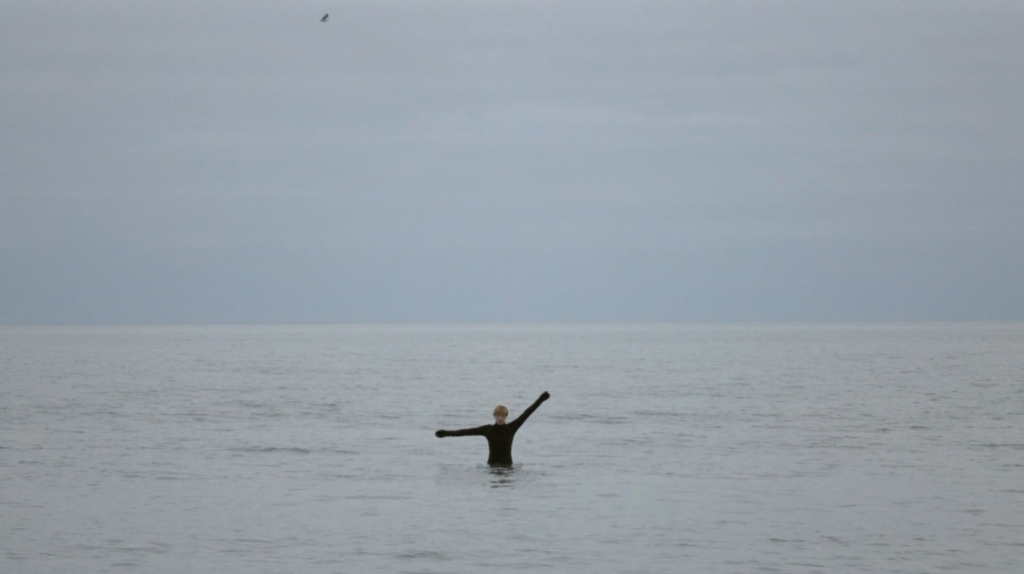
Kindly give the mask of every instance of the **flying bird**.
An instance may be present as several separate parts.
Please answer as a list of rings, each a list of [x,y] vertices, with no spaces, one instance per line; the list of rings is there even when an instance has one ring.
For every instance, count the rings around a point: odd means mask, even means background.
[[[321,19],[320,22],[327,22],[329,17],[329,14],[325,14]]]

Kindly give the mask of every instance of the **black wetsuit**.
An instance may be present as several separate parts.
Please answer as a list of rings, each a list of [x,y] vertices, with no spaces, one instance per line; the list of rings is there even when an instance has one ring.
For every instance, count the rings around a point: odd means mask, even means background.
[[[483,436],[488,440],[489,452],[488,464],[495,466],[509,466],[513,464],[511,452],[514,436],[518,429],[541,404],[551,396],[546,391],[535,402],[513,421],[503,425],[492,424],[478,427],[453,431],[440,430],[436,432],[436,437],[463,436]]]

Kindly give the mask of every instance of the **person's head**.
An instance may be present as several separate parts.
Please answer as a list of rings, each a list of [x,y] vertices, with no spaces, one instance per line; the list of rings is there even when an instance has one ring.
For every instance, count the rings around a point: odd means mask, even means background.
[[[506,424],[506,419],[508,415],[508,410],[504,405],[499,405],[494,409],[493,413],[495,420],[495,424],[502,425]]]

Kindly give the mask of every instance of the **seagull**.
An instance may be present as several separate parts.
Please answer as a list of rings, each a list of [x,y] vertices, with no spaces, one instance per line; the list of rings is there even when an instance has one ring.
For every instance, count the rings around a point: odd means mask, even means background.
[[[321,19],[320,22],[327,22],[329,17],[329,14],[325,14]]]

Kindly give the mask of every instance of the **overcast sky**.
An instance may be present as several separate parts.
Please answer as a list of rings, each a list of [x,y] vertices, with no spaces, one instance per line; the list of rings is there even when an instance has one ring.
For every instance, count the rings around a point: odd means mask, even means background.
[[[0,0],[0,323],[724,320],[1024,320],[1024,3],[1017,0],[746,0],[175,0]]]

